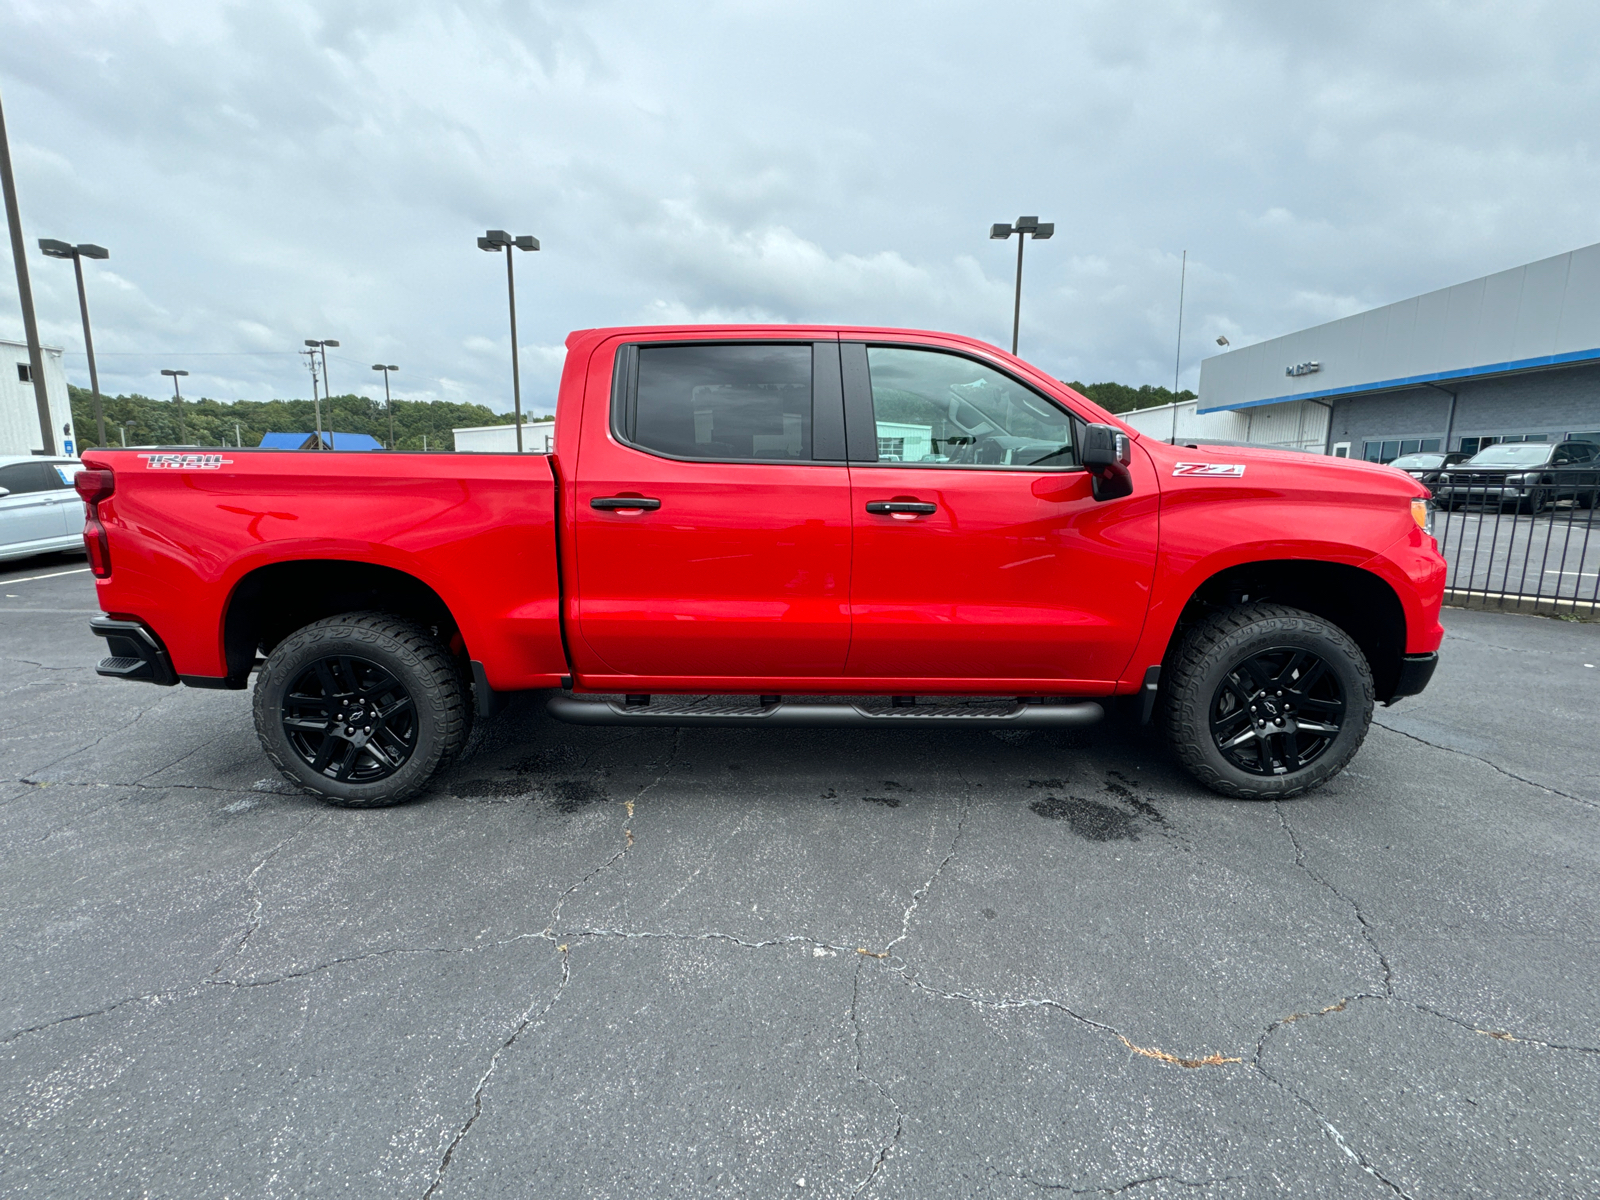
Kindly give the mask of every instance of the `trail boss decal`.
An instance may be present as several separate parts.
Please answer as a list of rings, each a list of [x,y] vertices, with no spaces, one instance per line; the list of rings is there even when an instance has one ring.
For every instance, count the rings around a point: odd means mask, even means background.
[[[232,461],[219,454],[209,453],[169,453],[167,454],[142,454],[138,456],[147,459],[147,469],[219,469],[224,465],[231,465]]]
[[[1234,478],[1242,477],[1245,471],[1245,464],[1179,462],[1171,473],[1175,476],[1224,477]]]

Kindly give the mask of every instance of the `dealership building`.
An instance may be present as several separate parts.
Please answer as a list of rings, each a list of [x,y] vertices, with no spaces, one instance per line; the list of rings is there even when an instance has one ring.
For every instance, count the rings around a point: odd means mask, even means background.
[[[24,455],[42,453],[43,440],[27,345],[23,343],[0,340],[0,455]],[[68,389],[60,348],[45,346],[41,350],[47,396],[58,452],[75,455],[78,440],[73,431]]]
[[[1124,415],[1151,436],[1246,441],[1385,462],[1419,450],[1476,450],[1499,441],[1600,440],[1600,249],[1597,244],[1210,357],[1202,362],[1198,401]]]

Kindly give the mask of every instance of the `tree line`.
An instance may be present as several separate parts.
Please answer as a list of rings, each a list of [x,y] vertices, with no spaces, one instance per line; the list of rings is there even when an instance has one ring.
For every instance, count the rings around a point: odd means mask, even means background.
[[[1086,384],[1072,380],[1068,385],[1112,413],[1119,413],[1196,399],[1196,393],[1185,389],[1175,394],[1165,387],[1144,385],[1137,388],[1113,382]]]
[[[257,446],[266,432],[313,433],[317,425],[313,401],[292,399],[221,401],[206,398],[182,400],[182,436],[176,401],[134,394],[102,397],[108,445],[121,446],[124,431],[127,445]],[[513,423],[513,414],[499,413],[477,403],[393,400],[395,450],[449,450],[453,450],[452,428]],[[349,393],[321,400],[322,431],[365,433],[389,445],[389,418],[384,402]],[[79,445],[87,449],[97,442],[92,392],[69,385],[73,421]]]

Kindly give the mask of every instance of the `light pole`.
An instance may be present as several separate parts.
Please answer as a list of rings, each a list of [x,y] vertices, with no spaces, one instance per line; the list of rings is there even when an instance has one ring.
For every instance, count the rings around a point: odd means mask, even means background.
[[[1054,228],[1053,223],[1040,223],[1036,216],[1021,216],[1012,224],[998,223],[991,226],[990,238],[994,240],[1008,240],[1014,233],[1018,239],[1012,350],[1013,355],[1017,354],[1020,323],[1020,294],[1023,259],[1023,244],[1026,236],[1032,236],[1036,241],[1053,237]]]
[[[516,426],[517,453],[523,453],[522,411],[520,401],[520,380],[516,323],[515,297],[512,248],[528,251],[539,251],[540,244],[537,238],[527,235],[514,237],[504,230],[488,230],[484,236],[477,239],[477,247],[488,252],[499,252],[504,248],[507,262],[514,397],[514,411]]]
[[[398,370],[398,366],[391,364],[372,364],[372,370],[384,372],[385,396],[389,427],[389,449],[393,451],[396,447],[392,405],[390,394],[389,374]]]
[[[174,388],[175,400],[179,418],[180,434],[179,445],[187,445],[186,429],[183,412],[181,394],[179,387],[178,379],[188,375],[187,370],[161,369],[161,374],[172,378]]]
[[[331,405],[331,388],[329,384],[326,351],[327,347],[339,347],[339,341],[331,339],[305,339],[304,345],[311,348],[309,352],[314,364],[317,353],[321,351],[323,393],[330,401],[329,444],[332,442],[333,411]],[[317,405],[317,424],[318,450],[323,449],[320,416],[320,405]],[[315,401],[315,372],[313,368],[314,399]]]
[[[72,260],[74,264],[97,427],[98,445],[106,445],[105,423],[102,400],[98,387],[97,373],[81,260],[85,258],[103,260],[109,258],[109,252],[103,247],[86,243],[75,246],[55,239],[40,239],[39,245],[45,256]]]
[[[131,421],[117,423],[123,448],[127,447],[126,438],[127,431],[135,426],[136,422]]]
[[[56,455],[56,441],[50,410],[25,251],[25,246],[3,112],[0,107],[0,190],[3,194],[29,359],[29,372],[34,391],[44,454],[52,456]]]

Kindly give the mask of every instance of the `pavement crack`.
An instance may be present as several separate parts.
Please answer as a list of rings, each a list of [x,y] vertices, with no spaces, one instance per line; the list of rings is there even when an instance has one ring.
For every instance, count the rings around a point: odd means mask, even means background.
[[[858,1012],[860,982],[866,959],[858,959],[854,976],[849,1017],[852,1027],[855,1052],[855,1071],[859,1079],[871,1086],[890,1107],[896,1117],[893,1134],[882,1145],[867,1174],[855,1187],[853,1194],[860,1195],[872,1185],[900,1140],[904,1130],[905,1112],[893,1096],[885,1087],[865,1071],[862,1032]]]
[[[909,937],[912,921],[921,903],[928,895],[946,868],[955,857],[971,807],[971,799],[969,795],[959,808],[956,827],[945,856],[921,886],[912,895],[903,913],[901,932],[879,953],[874,954],[862,948],[861,953],[878,958],[887,958],[894,948]]]
[[[1473,760],[1512,780],[1534,787],[1549,794],[1558,796],[1591,807],[1600,807],[1600,801],[1573,794],[1512,772],[1488,759],[1477,754],[1440,744],[1414,734],[1383,723],[1374,717],[1373,723],[1388,731],[1438,750]]]
[[[674,734],[671,753],[660,771],[651,781],[640,788],[626,804],[627,819],[631,823],[623,830],[626,840],[624,845],[578,880],[561,895],[552,909],[545,930],[547,935],[553,931],[569,898],[625,856],[633,846],[635,839],[631,825],[636,806],[646,794],[663,782],[679,758],[682,742],[682,728],[676,728]]]
[[[1385,996],[1393,997],[1395,993],[1393,969],[1377,940],[1374,929],[1357,902],[1344,894],[1327,879],[1311,868],[1304,849],[1284,814],[1281,802],[1272,801],[1282,829],[1294,849],[1296,865],[1311,879],[1350,908],[1360,927],[1362,935],[1382,969]]]
[[[8,1044],[27,1035],[40,1032],[63,1025],[107,1014],[126,1005],[140,1001],[158,1001],[178,993],[171,991],[127,996],[96,1009],[57,1018],[15,1031],[0,1039],[0,1045]]]
[[[1400,1001],[1416,1011],[1451,1023],[1471,1032],[1503,1042],[1533,1045],[1553,1050],[1587,1054],[1600,1054],[1600,1047],[1583,1046],[1557,1042],[1522,1034],[1514,1034],[1505,1030],[1485,1028],[1474,1023],[1424,1004],[1402,999]]]
[[[258,879],[261,873],[274,859],[277,855],[311,825],[321,818],[322,814],[314,813],[299,823],[291,833],[274,845],[247,875],[244,884],[251,903],[251,911],[244,931],[237,941],[233,953],[235,959],[244,952],[250,939],[263,923],[264,901]],[[220,965],[213,971],[214,975],[224,967]]]
[[[1085,1016],[1060,1001],[1048,998],[1018,998],[991,1000],[965,993],[942,991],[908,975],[902,968],[888,968],[913,989],[941,999],[960,1001],[991,1011],[1046,1009],[1058,1011],[1087,1028],[1114,1037],[1132,1053],[1168,1064],[1190,1069],[1228,1066],[1243,1063],[1242,1057],[1226,1057],[1217,1052],[1202,1056],[1181,1056],[1156,1048],[1137,1045],[1112,1026]]]
[[[455,1152],[482,1114],[484,1094],[501,1060],[527,1028],[545,1016],[561,997],[570,979],[570,954],[565,947],[559,947],[562,957],[561,980],[554,993],[536,1014],[539,1001],[537,996],[522,1014],[515,1028],[496,1050],[473,1092],[473,1112],[457,1132],[442,1156],[431,1184],[423,1194],[422,1200],[428,1200],[440,1189]]]
[[[997,1177],[1017,1180],[1043,1191],[1057,1191],[1072,1195],[1122,1195],[1149,1184],[1164,1184],[1187,1188],[1200,1188],[1211,1187],[1243,1180],[1246,1176],[1236,1175],[1193,1180],[1170,1174],[1157,1174],[1139,1177],[1118,1184],[1084,1187],[1038,1180],[1026,1173],[1007,1173],[991,1168],[992,1173]]]

